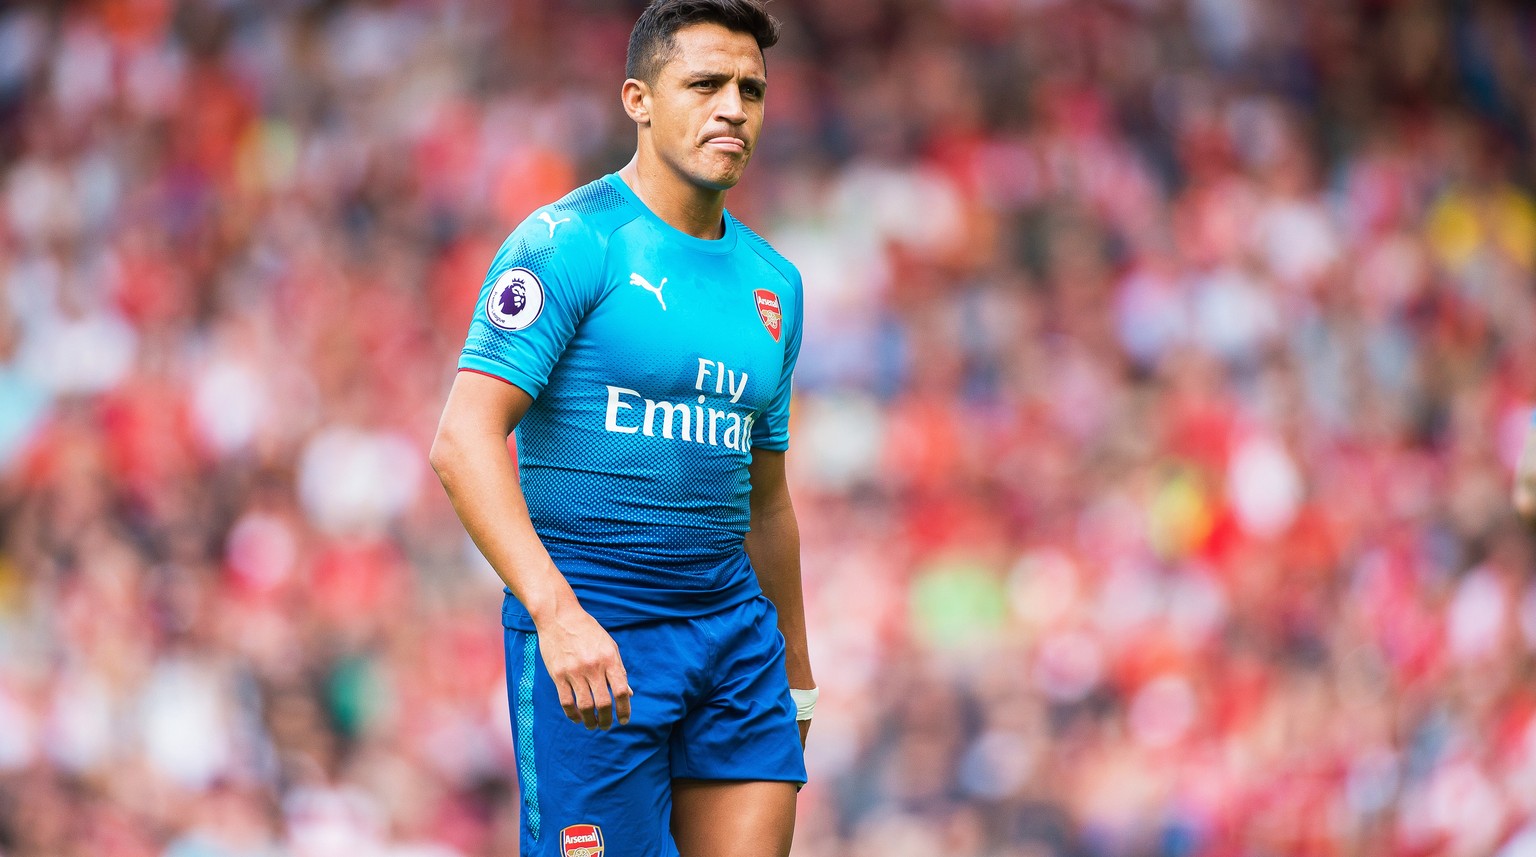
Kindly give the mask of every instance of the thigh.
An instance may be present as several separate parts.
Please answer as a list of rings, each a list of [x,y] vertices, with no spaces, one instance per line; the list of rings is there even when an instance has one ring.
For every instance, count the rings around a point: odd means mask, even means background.
[[[785,670],[784,644],[771,602],[761,597],[721,613],[696,620],[697,629],[708,640],[712,655],[703,689],[671,737],[671,772],[674,779],[743,782],[778,781],[802,784],[807,781],[802,746]]]
[[[673,782],[672,836],[682,857],[785,857],[789,854],[794,829],[797,785],[791,782],[757,781],[711,781],[680,779]]]
[[[607,730],[588,730],[566,718],[538,650],[537,635],[507,628],[505,635],[508,689],[521,799],[520,852],[525,857],[670,857],[677,854],[668,828],[671,811],[670,733],[684,711],[678,677],[669,673],[680,666],[675,657],[653,657],[646,636],[615,632],[635,692],[630,723]]]

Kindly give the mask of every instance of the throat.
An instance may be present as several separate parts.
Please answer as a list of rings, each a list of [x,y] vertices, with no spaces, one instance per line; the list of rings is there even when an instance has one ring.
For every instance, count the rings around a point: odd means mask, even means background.
[[[683,179],[664,167],[642,170],[639,156],[618,172],[619,176],[651,211],[669,225],[690,236],[706,240],[718,240],[724,236],[725,227],[724,223],[725,191],[702,187]]]

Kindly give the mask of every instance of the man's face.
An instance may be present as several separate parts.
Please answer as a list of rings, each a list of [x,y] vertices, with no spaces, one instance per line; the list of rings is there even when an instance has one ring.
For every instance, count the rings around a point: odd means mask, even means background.
[[[650,118],[652,139],[658,155],[673,169],[696,185],[716,190],[729,189],[739,181],[753,149],[763,122],[766,80],[762,54],[752,36],[714,24],[694,24],[675,32],[675,53],[658,74],[651,88]]]

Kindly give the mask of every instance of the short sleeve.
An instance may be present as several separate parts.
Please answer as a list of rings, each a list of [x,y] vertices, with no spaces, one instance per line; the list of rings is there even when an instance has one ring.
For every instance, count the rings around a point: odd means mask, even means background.
[[[601,293],[601,244],[573,211],[544,209],[524,222],[507,238],[493,260],[482,285],[458,367],[498,377],[537,397],[579,324]]]
[[[791,283],[793,304],[785,331],[784,361],[777,389],[767,409],[753,426],[751,439],[754,447],[774,451],[785,451],[789,445],[789,423],[793,376],[799,354],[803,321],[803,297],[801,284],[797,276]]]

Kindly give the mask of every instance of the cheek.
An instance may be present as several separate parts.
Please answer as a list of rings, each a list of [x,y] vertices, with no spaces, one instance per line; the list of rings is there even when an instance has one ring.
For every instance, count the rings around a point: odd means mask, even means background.
[[[657,123],[653,126],[662,130],[662,136],[672,145],[679,147],[692,146],[702,125],[696,111],[674,106],[656,117]]]

